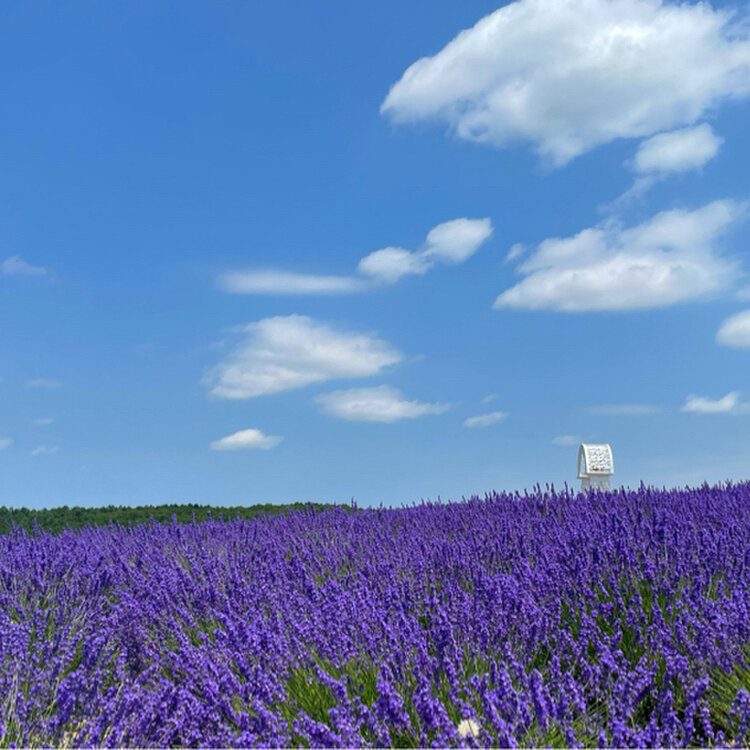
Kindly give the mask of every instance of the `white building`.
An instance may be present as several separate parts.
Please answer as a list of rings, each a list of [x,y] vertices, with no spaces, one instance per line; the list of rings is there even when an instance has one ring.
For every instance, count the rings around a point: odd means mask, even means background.
[[[590,488],[606,490],[610,488],[610,478],[614,472],[614,466],[612,450],[609,444],[581,444],[578,453],[578,477],[581,481],[581,489],[586,490]]]

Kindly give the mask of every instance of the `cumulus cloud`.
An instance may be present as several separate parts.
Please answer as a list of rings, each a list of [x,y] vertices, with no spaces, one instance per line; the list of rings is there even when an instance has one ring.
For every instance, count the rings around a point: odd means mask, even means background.
[[[487,427],[503,420],[507,417],[507,413],[498,411],[490,413],[467,418],[462,425],[467,428],[472,428]]]
[[[381,283],[394,283],[404,276],[410,274],[423,274],[437,263],[452,265],[462,263],[474,254],[491,235],[493,230],[490,219],[474,219],[460,218],[436,226],[428,234],[422,250],[413,252],[399,248],[391,247],[376,251],[363,258],[358,265],[358,271]]]
[[[654,405],[638,404],[607,404],[589,407],[587,411],[592,414],[603,416],[639,416],[653,414],[659,411],[659,407]]]
[[[341,331],[302,315],[292,315],[267,318],[244,326],[240,330],[244,337],[225,359],[208,371],[203,381],[210,389],[211,396],[227,399],[244,399],[288,390],[339,378],[355,378],[375,375],[384,368],[401,360],[403,355],[388,343],[372,335]]]
[[[569,446],[578,445],[582,442],[582,438],[578,436],[572,435],[563,435],[552,438],[553,444],[561,446]]]
[[[38,266],[34,266],[28,263],[19,256],[11,256],[4,260],[0,266],[0,272],[5,275],[34,276],[43,276],[49,274],[49,268]]]
[[[436,226],[427,235],[425,246],[421,253],[427,262],[433,261],[454,264],[462,263],[474,254],[481,244],[491,236],[493,229],[489,218],[475,219],[459,218]]]
[[[705,123],[699,126],[685,128],[666,133],[661,133],[641,142],[634,158],[630,165],[639,175],[631,187],[607,208],[613,209],[621,207],[632,199],[641,197],[655,183],[673,174],[701,168],[717,154],[723,142],[721,138],[715,135],[710,125]]]
[[[733,284],[739,272],[738,262],[722,257],[718,249],[719,239],[745,214],[745,206],[725,199],[694,210],[673,210],[660,213],[642,224],[626,229],[612,222],[584,230],[572,237],[547,239],[517,268],[526,278],[498,296],[494,308],[548,309],[569,312],[598,311],[619,311],[662,307],[710,296],[724,290]]]
[[[237,271],[222,274],[218,280],[218,285],[222,290],[230,293],[255,294],[337,294],[356,292],[364,288],[363,282],[357,278],[329,275],[313,275],[271,270]]]
[[[275,447],[281,442],[283,438],[279,436],[266,435],[260,430],[251,428],[239,431],[211,443],[210,449],[218,451],[254,449],[268,450]]]
[[[423,255],[396,247],[388,247],[373,252],[361,259],[356,269],[361,273],[383,283],[391,284],[396,282],[406,275],[423,274],[431,267]]]
[[[3,449],[7,448],[11,445],[12,445],[14,441],[12,438],[8,437],[0,437],[0,450]]]
[[[317,396],[315,401],[326,413],[339,418],[355,421],[366,421],[391,423],[401,419],[415,418],[427,415],[444,413],[450,408],[450,404],[408,401],[400,391],[387,385],[374,387],[342,390]]]
[[[222,290],[232,293],[259,294],[335,294],[361,292],[377,284],[394,284],[406,275],[422,275],[438,264],[453,265],[465,262],[491,235],[493,230],[490,219],[476,219],[460,218],[437,225],[429,232],[421,249],[413,251],[398,247],[387,247],[375,251],[360,259],[357,269],[359,276],[313,275],[274,270],[249,270],[228,272],[220,276],[217,283]]]
[[[746,410],[747,405],[740,402],[739,397],[739,392],[734,391],[729,393],[723,397],[715,400],[694,395],[689,395],[680,411],[702,414],[736,413]]]
[[[672,5],[658,0],[518,0],[499,9],[460,33],[434,56],[421,58],[410,66],[390,90],[380,109],[395,122],[445,121],[459,138],[501,147],[517,142],[528,142],[549,162],[559,166],[596,147],[619,138],[640,138],[692,124],[727,99],[744,97],[750,93],[750,43],[747,26],[729,11],[714,10],[706,3]]]
[[[724,346],[736,348],[750,348],[750,310],[746,310],[728,317],[718,330],[716,338],[718,343]]]
[[[61,387],[61,382],[56,380],[41,378],[34,379],[28,380],[25,384],[27,388],[53,389]]]
[[[634,160],[634,170],[641,174],[663,174],[688,171],[702,167],[719,152],[723,140],[715,135],[710,125],[705,123],[695,127],[681,129],[671,132],[658,134],[644,141],[640,144]]]

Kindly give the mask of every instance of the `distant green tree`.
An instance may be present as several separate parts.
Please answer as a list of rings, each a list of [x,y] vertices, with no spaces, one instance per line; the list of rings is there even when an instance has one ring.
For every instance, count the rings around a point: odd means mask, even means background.
[[[329,504],[297,502],[283,505],[259,504],[247,506],[216,507],[192,503],[149,506],[107,506],[90,508],[62,506],[55,508],[37,510],[0,506],[0,534],[8,533],[15,526],[24,528],[29,532],[33,531],[35,521],[39,530],[58,534],[68,528],[76,529],[86,526],[104,526],[112,522],[125,526],[145,523],[152,519],[156,522],[170,522],[174,519],[179,523],[201,522],[208,519],[229,521],[236,518],[253,519],[265,514],[270,515],[305,509],[319,512],[327,508],[340,507],[350,510],[350,506],[335,506]]]

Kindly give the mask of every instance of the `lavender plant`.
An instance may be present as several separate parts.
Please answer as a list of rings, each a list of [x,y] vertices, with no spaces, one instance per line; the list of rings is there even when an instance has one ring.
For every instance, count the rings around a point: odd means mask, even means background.
[[[55,535],[17,528],[0,538],[0,746],[225,746],[230,747],[327,746],[726,746],[750,743],[750,483],[678,491],[640,490],[582,494],[539,490],[525,495],[493,494],[453,504],[426,504],[402,509],[303,511],[262,519],[87,528]]]

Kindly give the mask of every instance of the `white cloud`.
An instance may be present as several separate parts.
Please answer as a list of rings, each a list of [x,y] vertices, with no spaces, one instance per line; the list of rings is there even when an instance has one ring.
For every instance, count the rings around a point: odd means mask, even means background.
[[[640,143],[634,162],[634,169],[641,174],[683,172],[699,168],[716,156],[723,142],[721,138],[715,135],[710,125],[705,123],[697,126],[656,135]]]
[[[633,199],[640,198],[657,182],[674,173],[680,173],[700,168],[717,154],[724,140],[715,135],[710,125],[705,123],[698,126],[685,128],[665,133],[661,133],[641,142],[634,158],[630,165],[639,175],[629,189],[609,205],[604,207],[605,210],[619,209]]]
[[[393,284],[408,275],[422,275],[438,264],[454,265],[465,262],[491,236],[493,229],[489,218],[479,219],[458,218],[435,226],[428,234],[422,248],[416,252],[398,247],[387,247],[375,251],[360,259],[357,269],[359,276],[309,275],[276,270],[251,270],[227,272],[218,277],[218,286],[225,291],[232,293],[257,294],[334,294],[359,292],[369,289],[375,284]]]
[[[380,109],[395,122],[442,121],[448,123],[459,138],[501,147],[520,141],[530,142],[539,154],[558,166],[589,150],[619,138],[639,138],[694,123],[727,99],[745,97],[750,91],[750,42],[746,25],[729,11],[714,10],[706,3],[672,5],[655,0],[522,0],[508,4],[480,20],[473,28],[461,32],[435,56],[422,58],[410,66],[388,94]]]
[[[40,378],[28,380],[25,384],[27,388],[34,388],[53,389],[58,388],[62,385],[60,381],[48,379]]]
[[[490,219],[475,219],[459,218],[436,226],[428,234],[423,248],[417,252],[391,247],[376,251],[366,256],[359,262],[358,271],[382,283],[396,283],[403,275],[414,274],[424,274],[437,263],[452,264],[462,263],[474,254],[491,235],[493,231]]]
[[[45,267],[35,266],[31,265],[18,256],[12,256],[4,260],[0,266],[0,271],[5,275],[43,276],[49,274],[49,269]]]
[[[269,270],[265,271],[250,271],[227,272],[219,277],[218,284],[222,290],[230,293],[253,294],[336,294],[356,292],[364,288],[363,281],[351,277],[301,274],[289,272]]]
[[[425,247],[420,254],[428,261],[436,261],[452,264],[462,263],[474,254],[484,241],[490,237],[493,231],[490,219],[475,219],[459,218],[436,226],[428,233]]]
[[[693,211],[681,210],[666,211],[639,225],[626,230],[614,222],[583,230],[573,237],[546,239],[517,269],[526,276],[523,280],[497,297],[494,308],[550,309],[567,312],[598,311],[616,311],[662,307],[709,296],[725,290],[737,280],[738,262],[722,257],[718,251],[719,240],[745,213],[746,206],[728,200],[714,202]]]
[[[52,418],[40,418],[33,421],[33,425],[38,426],[46,426],[52,424],[55,420]]]
[[[507,417],[507,413],[498,411],[490,413],[476,416],[468,418],[464,421],[463,426],[469,428],[487,427],[503,420]]]
[[[589,407],[587,411],[591,414],[605,416],[639,416],[653,414],[659,411],[659,407],[654,405],[638,404],[608,404]]]
[[[742,404],[739,400],[739,392],[734,391],[729,393],[720,399],[714,400],[708,398],[691,395],[687,396],[686,402],[680,411],[701,414],[736,413],[746,410],[747,404]]]
[[[39,445],[31,451],[31,456],[48,455],[53,454],[58,451],[58,447],[54,446]]]
[[[283,438],[279,436],[265,435],[262,431],[255,429],[246,429],[212,442],[210,446],[212,450],[223,451],[230,450],[257,449],[267,450],[276,446],[281,442]]]
[[[481,401],[481,403],[489,403],[495,400],[499,397],[497,393],[491,393],[484,397]]]
[[[391,423],[401,419],[422,417],[426,415],[443,413],[450,408],[449,404],[407,401],[399,390],[386,385],[376,387],[342,390],[317,396],[315,401],[326,413],[339,418],[356,421],[367,421]]]
[[[429,270],[430,265],[421,254],[395,247],[389,247],[373,252],[361,259],[356,269],[361,273],[383,283],[391,284],[396,282],[406,275],[416,274],[420,275]]]
[[[510,249],[505,258],[505,262],[516,260],[526,253],[528,247],[522,243],[515,243]]]
[[[746,310],[728,317],[718,330],[716,338],[718,343],[725,346],[736,348],[750,348],[750,310]]]
[[[0,449],[4,449],[8,447],[13,444],[14,440],[12,438],[8,437],[0,437]]]
[[[562,435],[556,437],[552,439],[553,444],[561,446],[569,446],[578,445],[582,442],[582,438],[578,436],[572,435]]]
[[[227,357],[208,372],[202,382],[211,388],[211,396],[228,399],[243,399],[279,392],[339,378],[355,378],[375,375],[384,368],[401,360],[403,355],[388,343],[371,335],[336,330],[305,316],[292,315],[267,318],[241,328],[246,337]]]

